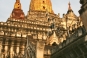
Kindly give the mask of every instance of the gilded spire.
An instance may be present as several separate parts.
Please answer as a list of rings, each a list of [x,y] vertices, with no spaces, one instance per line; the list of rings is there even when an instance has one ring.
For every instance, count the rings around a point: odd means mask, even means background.
[[[30,5],[30,9],[28,10],[37,11],[46,11],[46,9],[49,13],[53,13],[51,0],[31,0]]]
[[[20,0],[16,0],[14,7],[14,9],[21,9],[21,5]]]
[[[14,8],[11,14],[10,18],[19,19],[24,19],[25,16],[23,10],[21,9],[21,5],[20,0],[16,0],[15,5],[14,3]]]
[[[20,0],[16,0],[16,2],[20,2]]]

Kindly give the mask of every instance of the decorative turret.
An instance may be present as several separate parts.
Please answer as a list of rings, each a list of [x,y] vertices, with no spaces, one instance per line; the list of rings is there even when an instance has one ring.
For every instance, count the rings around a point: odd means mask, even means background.
[[[14,7],[14,9],[21,9],[21,5],[20,0],[16,0]]]
[[[28,10],[33,11],[48,11],[49,13],[53,13],[51,1],[49,0],[31,0],[30,7],[30,9]]]
[[[72,10],[70,2],[68,4],[68,9],[67,13],[72,12],[74,11]]]
[[[67,30],[67,36],[69,36],[69,31],[73,31],[71,30],[77,28],[77,21],[78,19],[76,15],[75,15],[73,10],[72,10],[70,2],[68,4],[68,10],[66,14],[63,15],[65,16],[63,16],[65,20],[64,19],[62,23],[60,23],[64,26],[62,27]]]
[[[69,1],[68,6],[67,17],[73,18],[71,17],[76,18],[76,16],[73,11],[71,7],[71,5]]]
[[[21,9],[21,5],[20,0],[16,0],[13,11],[12,12],[10,18],[19,19],[24,19],[25,16],[23,10]]]

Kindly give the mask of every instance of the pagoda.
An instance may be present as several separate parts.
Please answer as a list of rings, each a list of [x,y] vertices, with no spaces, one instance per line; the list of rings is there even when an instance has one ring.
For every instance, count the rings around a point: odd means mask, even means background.
[[[7,20],[6,22],[0,22],[0,54],[1,58],[49,58],[53,57],[54,58],[54,56],[51,56],[56,54],[56,51],[58,51],[64,47],[66,46],[62,45],[68,40],[68,38],[72,36],[75,32],[75,30],[82,29],[79,27],[83,27],[83,25],[81,21],[80,17],[78,17],[76,16],[71,8],[71,6],[69,2],[69,7],[67,13],[63,15],[63,18],[60,18],[60,16],[54,13],[52,9],[52,4],[50,0],[31,0],[29,10],[27,14],[28,15],[25,15],[22,9],[21,3],[20,0],[16,0],[15,5],[14,3],[14,7],[10,16]],[[83,34],[79,34],[79,36],[81,35]],[[59,54],[57,55],[61,55],[63,54]]]

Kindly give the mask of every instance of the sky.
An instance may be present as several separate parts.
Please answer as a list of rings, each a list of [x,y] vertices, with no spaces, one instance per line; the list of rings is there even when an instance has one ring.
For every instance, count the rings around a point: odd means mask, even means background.
[[[61,13],[60,14],[61,18],[62,16],[62,14],[66,14],[68,9],[68,5],[69,1],[70,1],[72,10],[73,10],[76,15],[79,16],[78,10],[79,11],[81,6],[79,2],[80,0],[51,0],[52,4],[52,8],[55,14]],[[12,11],[14,7],[14,4],[16,0],[0,0],[0,22],[4,22],[9,18]],[[20,0],[22,7],[22,9],[25,14],[26,16],[29,10],[30,0]]]

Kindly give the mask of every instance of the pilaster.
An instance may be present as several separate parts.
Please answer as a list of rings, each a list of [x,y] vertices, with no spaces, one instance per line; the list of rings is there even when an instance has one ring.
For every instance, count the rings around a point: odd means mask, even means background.
[[[37,41],[36,50],[36,58],[44,58],[44,46],[45,46],[44,42],[40,41]]]
[[[14,48],[13,50],[14,46],[14,42],[11,43],[10,52],[10,57],[13,58],[14,54]]]
[[[2,58],[2,41],[0,41],[0,57]]]

